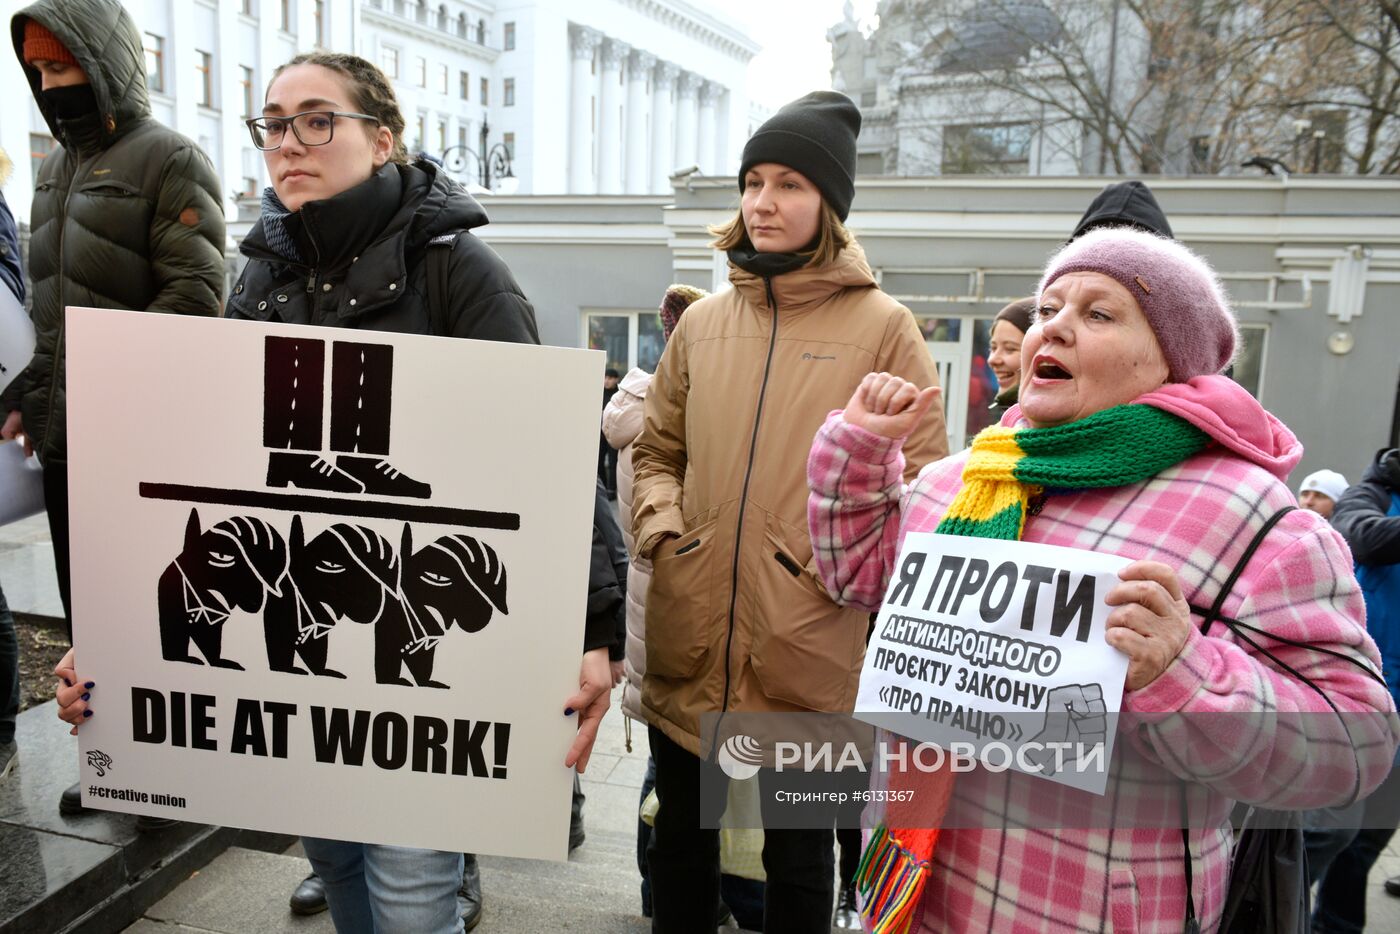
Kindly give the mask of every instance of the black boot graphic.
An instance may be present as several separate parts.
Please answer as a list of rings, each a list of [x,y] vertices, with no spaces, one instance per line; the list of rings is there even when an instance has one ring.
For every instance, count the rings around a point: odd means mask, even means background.
[[[343,454],[337,457],[336,467],[360,483],[367,494],[420,498],[431,498],[431,485],[411,478],[392,466],[384,459],[374,456]]]
[[[268,487],[284,487],[291,486],[301,489],[345,493],[364,493],[367,487],[354,477],[315,454],[284,451],[274,451],[269,454],[267,481]]]
[[[388,462],[391,429],[393,366],[393,346],[341,341],[334,342],[331,357],[329,450],[335,457],[335,464],[321,456],[325,405],[326,341],[268,336],[265,341],[263,444],[270,450],[267,485],[344,493],[430,499],[432,486],[404,474]]]

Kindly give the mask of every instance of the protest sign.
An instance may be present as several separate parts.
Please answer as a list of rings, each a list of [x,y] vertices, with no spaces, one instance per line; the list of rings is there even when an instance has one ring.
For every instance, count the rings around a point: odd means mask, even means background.
[[[0,391],[4,390],[29,362],[35,347],[35,334],[32,322],[18,298],[5,287],[0,284]]]
[[[921,533],[907,535],[864,659],[855,717],[918,741],[971,748],[986,762],[993,744],[1005,753],[1008,767],[1102,795],[1115,739],[1105,725],[1120,708],[1128,657],[1104,643],[1104,627],[1110,609],[1103,601],[1128,558],[1035,543]]]
[[[79,732],[84,805],[309,836],[541,858],[565,859],[572,773],[561,764],[578,723],[563,703],[578,687],[593,512],[601,354],[580,350],[70,307],[67,328],[73,601],[78,673],[93,682],[93,716]]]
[[[44,507],[42,472],[35,457],[25,457],[20,442],[0,442],[0,526],[42,511]],[[31,320],[17,297],[6,288],[0,285],[0,391],[4,390],[28,364],[35,348],[35,334]],[[0,411],[0,420],[9,413]]]

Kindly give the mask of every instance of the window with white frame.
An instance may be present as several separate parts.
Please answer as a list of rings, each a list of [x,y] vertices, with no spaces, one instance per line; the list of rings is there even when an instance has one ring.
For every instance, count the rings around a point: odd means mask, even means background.
[[[581,341],[587,349],[604,350],[606,357],[606,366],[624,374],[635,366],[653,373],[664,349],[665,341],[659,316],[655,309],[643,310],[594,309],[583,312]]]
[[[1268,325],[1242,324],[1240,328],[1240,338],[1236,358],[1228,373],[1236,382],[1258,399],[1263,387]]]

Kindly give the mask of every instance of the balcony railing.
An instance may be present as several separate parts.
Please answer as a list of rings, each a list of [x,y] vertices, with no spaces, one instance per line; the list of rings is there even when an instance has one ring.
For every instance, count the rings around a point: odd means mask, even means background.
[[[454,18],[449,15],[445,5],[439,5],[436,10],[430,11],[426,3],[413,0],[367,0],[368,6],[372,9],[388,12],[425,26],[430,24],[437,30],[486,47],[488,35],[484,20],[479,20],[475,23],[470,22],[464,13]]]

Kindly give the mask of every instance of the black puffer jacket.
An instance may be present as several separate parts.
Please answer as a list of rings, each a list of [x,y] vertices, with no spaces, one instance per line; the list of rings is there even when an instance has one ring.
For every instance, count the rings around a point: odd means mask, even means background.
[[[292,262],[273,251],[261,218],[240,245],[249,261],[228,299],[228,317],[397,332],[533,343],[539,342],[533,310],[504,263],[487,245],[472,235],[459,236],[448,257],[449,305],[439,326],[430,322],[425,258],[430,239],[487,224],[487,215],[475,200],[431,162],[423,161],[410,165],[387,163],[365,182],[326,200],[307,202],[298,213],[303,262]]]
[[[240,247],[249,260],[228,301],[227,316],[232,318],[525,343],[540,343],[533,310],[503,260],[471,233],[458,237],[448,255],[447,307],[432,315],[428,299],[426,254],[433,239],[487,224],[489,218],[475,200],[431,162],[421,161],[410,166],[388,163],[363,183],[329,199],[308,202],[298,211],[296,240],[307,261],[293,263],[271,250],[262,218],[254,226]],[[606,500],[595,509],[594,552],[591,565],[584,649],[610,647],[616,642],[615,625],[623,600],[610,550],[597,548],[600,536],[607,537],[606,523],[615,523]]]
[[[1361,482],[1348,488],[1337,503],[1331,520],[1334,527],[1346,540],[1358,565],[1383,565],[1400,564],[1400,518],[1390,515],[1392,495],[1400,494],[1400,449],[1381,449],[1365,472]]]
[[[30,263],[36,343],[33,359],[6,389],[0,409],[21,411],[25,428],[45,463],[66,460],[66,438],[63,310],[67,305],[217,315],[223,293],[225,228],[217,178],[207,157],[189,140],[151,118],[142,43],[138,30],[117,0],[40,0],[15,15],[11,22],[13,45],[21,61],[25,22],[32,18],[47,28],[71,51],[88,77],[98,105],[97,112],[74,120],[61,120],[44,104],[37,70],[23,66],[34,96],[61,148],[44,160],[37,182],[31,215]]]

